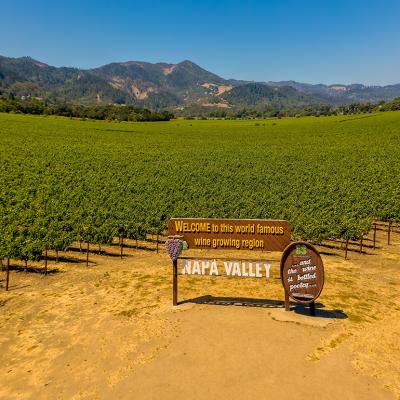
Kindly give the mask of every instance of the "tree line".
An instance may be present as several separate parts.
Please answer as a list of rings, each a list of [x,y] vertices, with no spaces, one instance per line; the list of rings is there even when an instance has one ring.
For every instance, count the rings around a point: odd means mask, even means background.
[[[270,118],[293,117],[313,116],[318,117],[322,116],[343,115],[378,112],[379,111],[393,111],[400,110],[400,97],[390,101],[382,101],[378,103],[355,103],[339,105],[327,105],[323,104],[317,105],[310,105],[299,107],[266,107],[262,109],[248,107],[229,109],[211,109],[197,105],[192,105],[181,111],[179,115],[189,118],[198,118],[203,119],[208,118],[233,119],[255,119]]]
[[[145,108],[140,108],[127,105],[98,105],[88,106],[65,103],[50,103],[37,99],[16,99],[11,97],[7,99],[0,99],[0,112],[39,115],[52,115],[85,119],[143,122],[141,121],[168,121],[174,117],[172,113],[164,110],[158,111],[151,111]]]
[[[63,102],[52,103],[35,98],[18,99],[11,96],[7,98],[0,98],[0,112],[39,115],[52,115],[85,119],[141,122],[142,121],[168,121],[174,118],[174,113],[168,110],[152,111],[148,109],[127,105],[112,104],[106,105],[95,105],[87,106]],[[248,107],[229,109],[210,109],[197,104],[188,106],[176,114],[185,118],[197,118],[204,119],[208,118],[233,119],[256,119],[289,117],[346,115],[384,111],[393,111],[400,110],[400,96],[391,101],[382,101],[378,103],[355,103],[340,105],[311,105],[299,107],[268,107],[261,109]]]

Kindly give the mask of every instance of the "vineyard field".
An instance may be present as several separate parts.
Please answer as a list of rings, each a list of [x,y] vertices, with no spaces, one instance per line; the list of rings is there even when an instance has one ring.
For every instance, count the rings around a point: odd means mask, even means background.
[[[113,237],[143,238],[146,232],[163,232],[170,217],[264,218],[289,220],[294,238],[317,242],[330,238],[358,238],[370,228],[373,219],[400,222],[400,112],[383,112],[368,115],[232,121],[214,120],[178,120],[143,123],[84,121],[67,118],[0,114],[0,257],[33,260],[40,258],[45,249],[65,249],[75,240],[101,244],[110,243]]]

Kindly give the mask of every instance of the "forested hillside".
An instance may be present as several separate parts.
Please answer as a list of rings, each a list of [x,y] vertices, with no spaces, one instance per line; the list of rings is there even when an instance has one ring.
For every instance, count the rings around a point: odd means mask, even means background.
[[[90,69],[54,67],[28,57],[10,58],[0,56],[0,98],[21,100],[34,98],[53,104],[65,103],[86,106],[115,104],[128,105],[155,110],[166,109],[180,115],[208,115],[216,111],[226,112],[231,116],[244,108],[264,112],[287,110],[292,111],[312,107],[314,111],[326,107],[330,108],[357,103],[376,103],[380,101],[390,101],[400,96],[400,84],[387,86],[343,85],[306,84],[293,81],[275,82],[254,82],[223,78],[202,68],[188,60],[176,64],[164,63],[151,63],[139,61],[117,62]]]

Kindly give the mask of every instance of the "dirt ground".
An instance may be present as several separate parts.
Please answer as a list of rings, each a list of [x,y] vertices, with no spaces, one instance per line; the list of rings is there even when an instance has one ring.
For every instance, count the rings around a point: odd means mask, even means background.
[[[400,399],[400,234],[392,234],[391,245],[386,245],[386,233],[378,230],[378,249],[372,250],[370,236],[364,242],[364,253],[349,251],[349,260],[344,260],[344,251],[320,246],[325,266],[325,286],[317,305],[317,317],[310,317],[306,308],[293,304],[293,310],[287,313],[282,306],[283,292],[279,278],[279,254],[265,253],[257,255],[272,260],[272,280],[260,279],[187,276],[179,276],[179,307],[172,307],[171,262],[163,249],[157,255],[153,243],[141,242],[139,246],[153,249],[136,249],[133,241],[121,260],[117,246],[103,247],[104,254],[90,254],[90,266],[85,265],[85,254],[76,249],[60,254],[60,262],[49,262],[50,273],[46,276],[30,269],[44,266],[42,262],[28,265],[28,272],[24,272],[22,264],[12,261],[9,293],[4,290],[5,271],[1,273],[0,292],[0,399],[205,399]],[[237,252],[231,256],[246,257],[245,253]]]

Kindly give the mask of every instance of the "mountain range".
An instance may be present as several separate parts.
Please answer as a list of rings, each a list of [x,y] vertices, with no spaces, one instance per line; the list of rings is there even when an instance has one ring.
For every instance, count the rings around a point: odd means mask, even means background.
[[[175,64],[133,61],[114,63],[91,69],[82,69],[67,67],[53,67],[30,57],[12,58],[0,56],[0,96],[13,96],[17,98],[37,98],[55,102],[63,101],[85,105],[102,104],[129,104],[157,109],[164,108],[175,110],[182,110],[191,108],[214,109],[232,109],[245,107],[258,109],[289,108],[320,104],[324,105],[347,104],[357,102],[375,102],[391,100],[400,96],[400,84],[384,86],[368,86],[360,84],[345,85],[339,84],[332,85],[300,83],[294,81],[260,82],[226,79],[204,69],[188,60]]]

